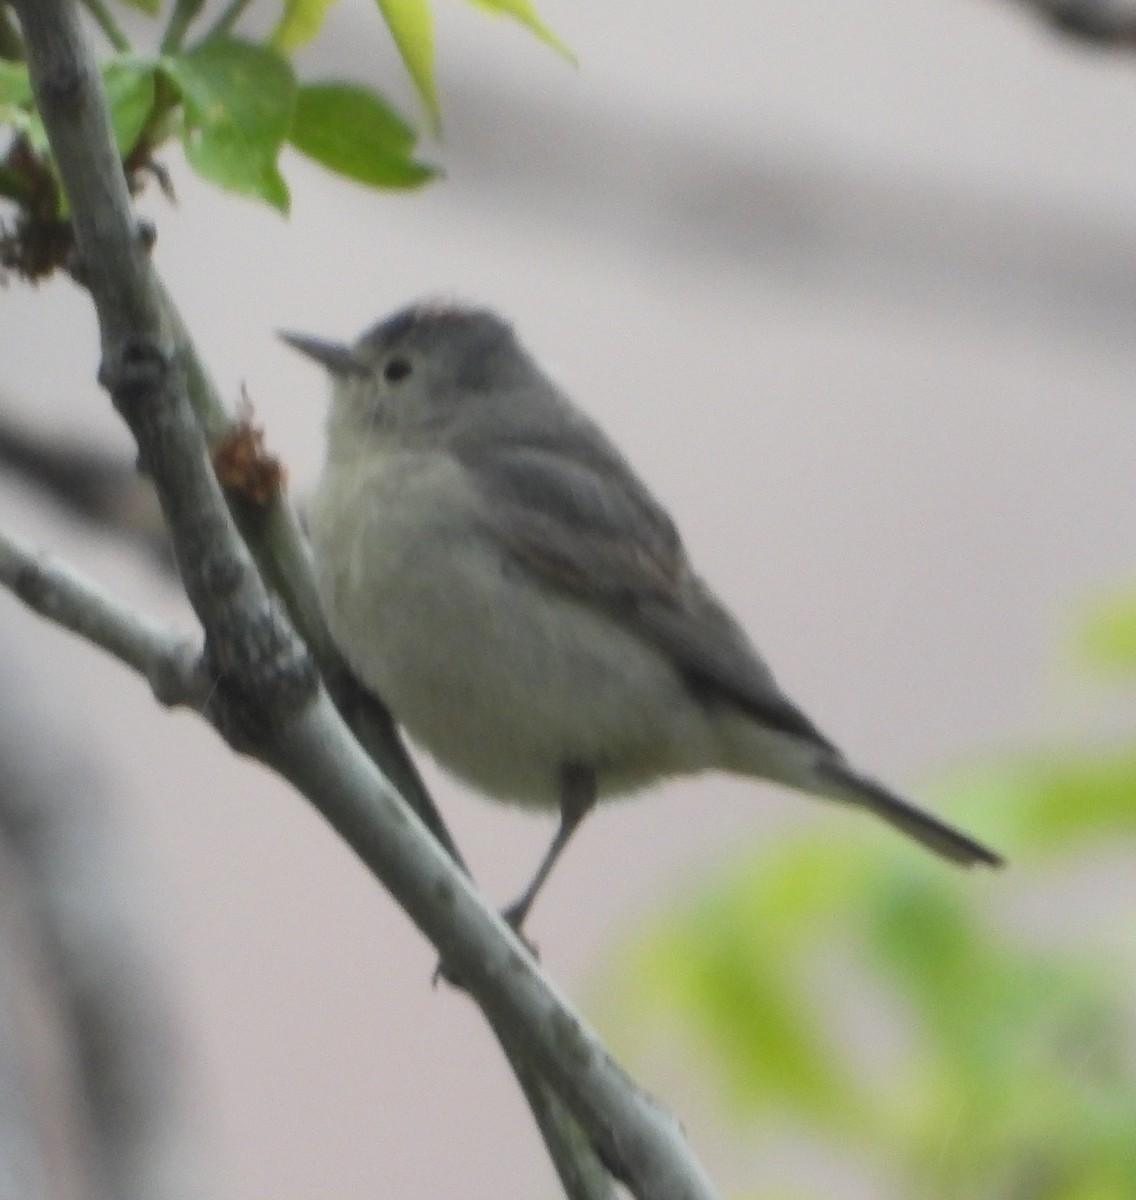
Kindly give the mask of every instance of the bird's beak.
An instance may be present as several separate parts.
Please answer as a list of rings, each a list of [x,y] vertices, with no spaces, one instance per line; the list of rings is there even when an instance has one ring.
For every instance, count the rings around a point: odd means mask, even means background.
[[[359,360],[350,346],[321,339],[310,335],[281,331],[277,334],[287,345],[319,363],[335,376],[361,376],[369,373],[369,368]]]

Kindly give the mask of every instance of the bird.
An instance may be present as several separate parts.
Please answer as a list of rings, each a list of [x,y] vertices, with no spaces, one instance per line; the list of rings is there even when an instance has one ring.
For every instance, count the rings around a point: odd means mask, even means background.
[[[507,321],[485,307],[423,300],[382,319],[351,344],[285,331],[280,338],[326,370],[331,382],[326,455],[310,504],[309,527],[317,585],[331,635],[356,676],[387,703],[397,721],[443,768],[494,800],[560,813],[557,830],[530,881],[504,914],[518,932],[572,835],[597,802],[639,791],[666,778],[716,770],[764,780],[873,813],[939,856],[961,866],[1000,866],[1000,855],[854,767],[834,742],[788,697],[742,627],[694,568],[672,519],[603,430],[540,368]]]

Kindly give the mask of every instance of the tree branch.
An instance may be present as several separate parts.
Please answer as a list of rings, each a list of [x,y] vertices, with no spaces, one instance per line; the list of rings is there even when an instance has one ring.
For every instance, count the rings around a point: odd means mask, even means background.
[[[147,679],[156,697],[165,705],[185,705],[202,712],[213,685],[202,668],[200,647],[129,609],[73,569],[0,531],[0,582],[36,612],[98,646]]]
[[[328,631],[316,590],[308,546],[292,510],[279,493],[265,506],[247,503],[239,494],[228,497],[235,518],[267,580],[284,601],[292,619],[315,656],[324,684],[356,737],[458,865],[468,870],[403,744],[388,710],[378,697],[363,687],[345,664]],[[519,1082],[566,1191],[575,1200],[608,1200],[611,1194],[610,1178],[579,1126],[535,1065],[506,1022],[490,1022]],[[185,364],[189,397],[211,444],[232,436],[235,428],[170,296],[156,278],[166,318],[177,342],[179,359]]]
[[[185,361],[135,227],[96,69],[79,27],[74,0],[17,0],[36,97],[73,211],[80,276],[91,291],[99,315],[103,357],[100,376],[138,441],[142,463],[154,479],[188,595],[205,631],[204,662],[215,685],[208,714],[233,745],[275,767],[305,794],[394,895],[496,1026],[515,1032],[516,1041],[581,1125],[605,1164],[643,1200],[708,1200],[714,1192],[674,1121],[630,1083],[595,1036],[553,988],[501,918],[492,911],[355,741],[320,684],[310,656],[268,593],[229,514],[209,462],[203,434],[190,405]]]
[[[330,636],[318,597],[309,550],[295,515],[283,494],[277,493],[265,504],[251,503],[236,493],[228,497],[232,514],[266,581],[284,603],[292,621],[315,658],[326,687],[357,738],[458,864],[464,866],[458,849],[403,744],[388,709],[377,696],[367,691],[355,680]],[[210,445],[218,445],[237,431],[173,301],[156,274],[151,277],[185,373],[189,399]]]
[[[645,1200],[712,1200],[713,1190],[688,1150],[676,1122],[630,1083],[593,1033],[554,990],[515,935],[440,848],[354,740],[322,689],[300,711],[282,710],[279,729],[250,751],[295,783],[390,890],[491,1019],[557,1089],[552,1104],[565,1102],[611,1169]],[[203,693],[196,654],[187,668],[187,643],[116,602],[73,570],[46,559],[8,535],[0,535],[0,580],[44,616],[93,640],[147,679],[178,679],[180,700],[210,714],[215,693]],[[587,1179],[592,1168],[586,1163],[576,1170]],[[603,1195],[596,1190],[572,1194]]]
[[[461,855],[402,743],[388,710],[376,696],[361,687],[344,663],[327,630],[316,591],[307,547],[294,515],[282,496],[276,495],[267,506],[245,504],[240,496],[230,497],[235,516],[264,573],[285,603],[291,616],[314,653],[324,682],[355,734],[456,863],[465,870]],[[590,1164],[582,1161],[586,1144],[573,1120],[554,1097],[546,1094],[537,1107],[539,1075],[515,1040],[502,1038],[506,1025],[495,1030],[532,1107],[538,1125],[570,1194],[582,1200],[600,1200],[605,1190],[573,1190],[562,1166],[574,1160],[573,1176],[594,1181],[605,1174],[592,1154]],[[235,428],[174,304],[158,278],[149,271],[150,299],[161,311],[160,327],[168,332],[176,361],[183,367],[189,400],[209,441],[214,444],[231,435]],[[169,701],[163,690],[169,683],[151,675],[151,685],[162,699]],[[111,302],[115,301],[115,284],[109,281]],[[105,155],[101,170],[108,170],[109,160]],[[82,186],[93,168],[87,165]]]

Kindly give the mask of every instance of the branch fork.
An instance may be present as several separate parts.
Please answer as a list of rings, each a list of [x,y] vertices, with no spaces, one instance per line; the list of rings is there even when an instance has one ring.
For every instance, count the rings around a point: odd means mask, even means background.
[[[530,954],[470,882],[380,703],[362,704],[342,682],[343,669],[322,620],[302,539],[280,499],[238,527],[242,504],[227,505],[207,445],[233,428],[141,243],[99,79],[73,0],[13,0],[25,41],[33,87],[72,210],[79,263],[99,316],[104,360],[99,375],[138,443],[141,462],[155,484],[188,597],[204,631],[204,650],[124,607],[75,574],[0,534],[0,578],[45,613],[104,648],[147,677],[162,702],[187,704],[207,716],[235,746],[274,768],[308,798],[394,896],[486,1015],[518,1076],[561,1178],[573,1200],[609,1200],[612,1174],[642,1200],[713,1200],[714,1189],[686,1144],[677,1122],[634,1086],[593,1033],[543,975]],[[309,645],[321,662],[323,677],[365,715],[356,726],[374,758],[362,748],[321,683]],[[412,809],[376,762],[381,762],[415,804]]]

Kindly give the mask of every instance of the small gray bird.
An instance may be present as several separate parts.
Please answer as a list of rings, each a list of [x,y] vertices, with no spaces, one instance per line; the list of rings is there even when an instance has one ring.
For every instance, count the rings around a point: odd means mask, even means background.
[[[357,676],[387,702],[400,724],[446,768],[493,798],[560,811],[559,829],[529,885],[505,915],[519,929],[546,877],[579,823],[599,799],[629,793],[664,777],[717,769],[773,781],[829,799],[863,806],[956,864],[1000,865],[999,856],[853,769],[836,746],[787,698],[744,632],[692,568],[673,522],[603,432],[561,392],[520,345],[509,325],[490,311],[426,303],[396,312],[349,345],[284,333],[285,342],[327,368],[332,380],[327,457],[309,515],[318,586],[332,635]]]

